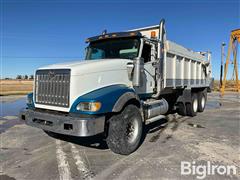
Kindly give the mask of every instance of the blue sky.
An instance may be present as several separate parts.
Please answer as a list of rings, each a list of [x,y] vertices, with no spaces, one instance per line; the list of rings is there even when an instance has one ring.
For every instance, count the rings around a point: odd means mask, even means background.
[[[198,51],[204,51],[208,50],[212,52],[213,72],[215,79],[219,79],[220,59],[220,46],[223,41],[228,44],[230,31],[240,27],[240,1],[232,0],[211,0],[186,0],[182,1],[172,0],[156,1],[152,0],[128,1],[112,1],[108,0],[98,1],[76,1],[72,0],[66,1],[43,0],[39,1],[35,0],[24,0],[20,1],[12,0],[0,0],[1,4],[1,71],[2,77],[14,77],[18,74],[34,74],[35,69],[44,65],[63,62],[84,59],[85,38],[100,34],[105,28],[109,32],[122,31],[139,27],[158,24],[161,18],[166,18],[167,38],[193,50]]]

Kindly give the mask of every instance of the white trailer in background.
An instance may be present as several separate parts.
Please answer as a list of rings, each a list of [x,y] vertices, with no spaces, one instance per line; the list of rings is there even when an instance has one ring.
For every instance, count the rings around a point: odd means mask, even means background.
[[[89,44],[86,50],[86,57],[84,61],[79,61],[71,63],[59,64],[52,65],[40,68],[36,71],[34,93],[28,95],[28,99],[27,108],[20,113],[20,117],[29,125],[43,129],[46,133],[52,133],[79,136],[92,136],[98,134],[103,134],[109,147],[113,152],[121,154],[130,154],[138,148],[143,133],[142,129],[145,124],[158,120],[165,114],[176,112],[184,116],[194,116],[199,112],[203,112],[207,98],[207,93],[211,88],[212,80],[210,54],[209,52],[195,52],[166,39],[165,20],[161,20],[160,25],[131,30],[126,32],[112,33],[105,32],[101,35],[89,38],[85,41]]]

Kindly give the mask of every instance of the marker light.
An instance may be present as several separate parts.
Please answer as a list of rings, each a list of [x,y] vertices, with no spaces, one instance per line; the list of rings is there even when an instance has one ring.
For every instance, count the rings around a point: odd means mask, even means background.
[[[156,36],[156,32],[155,31],[151,31],[151,38],[155,38]]]

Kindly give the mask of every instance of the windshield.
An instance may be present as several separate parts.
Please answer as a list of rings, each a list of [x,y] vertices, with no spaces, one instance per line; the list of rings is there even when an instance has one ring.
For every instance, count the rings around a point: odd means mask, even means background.
[[[127,59],[132,59],[138,56],[138,52],[139,48],[140,40],[135,38],[122,38],[120,39],[110,39],[99,41],[91,42],[87,48],[86,56],[86,60],[103,59],[107,59],[111,58],[112,59],[116,58]]]

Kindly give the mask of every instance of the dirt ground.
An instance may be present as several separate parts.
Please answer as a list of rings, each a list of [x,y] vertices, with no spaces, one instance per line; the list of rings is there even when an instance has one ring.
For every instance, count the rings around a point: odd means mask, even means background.
[[[12,99],[1,98],[1,103],[2,109],[0,134],[1,138],[0,167],[0,180],[36,180],[59,179],[120,179],[196,179],[196,175],[181,175],[180,165],[182,161],[194,162],[198,165],[204,165],[210,162],[215,165],[234,165],[237,169],[237,174],[223,175],[218,174],[212,175],[207,175],[204,179],[240,179],[240,101],[239,94],[233,93],[228,93],[221,99],[217,93],[212,93],[208,95],[208,102],[205,111],[192,118],[188,117],[182,117],[175,114],[168,115],[166,118],[145,127],[145,137],[139,149],[131,155],[127,156],[118,155],[113,153],[108,149],[104,140],[97,136],[90,138],[82,138],[62,136],[57,138],[50,137],[41,130],[27,126],[17,118],[17,111],[24,106],[25,99],[13,97]],[[12,107],[15,110],[8,110]]]

